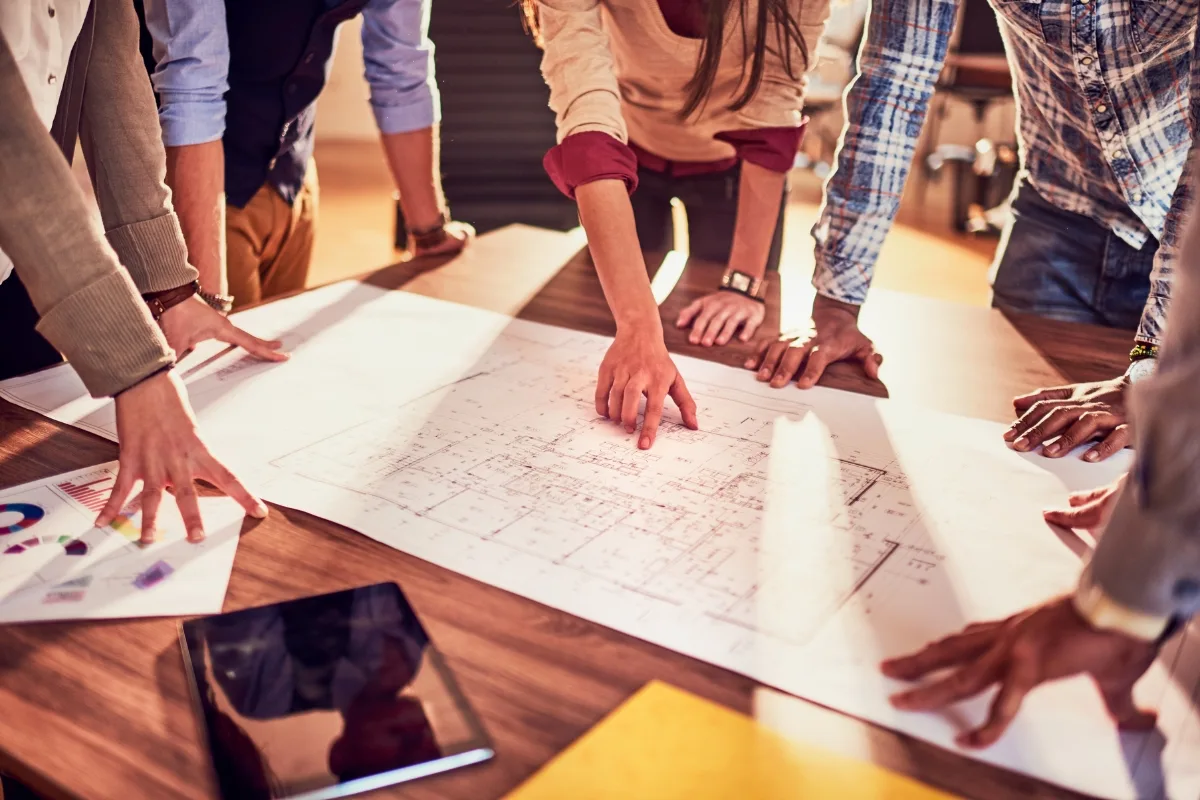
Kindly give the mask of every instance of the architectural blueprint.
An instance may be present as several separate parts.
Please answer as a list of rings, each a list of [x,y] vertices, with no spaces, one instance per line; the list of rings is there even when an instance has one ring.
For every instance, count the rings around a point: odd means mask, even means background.
[[[208,536],[203,543],[191,544],[170,494],[161,503],[157,542],[141,546],[141,517],[133,503],[109,526],[99,529],[92,524],[108,500],[116,475],[116,462],[0,491],[0,622],[166,616],[220,612],[233,563],[244,512],[229,498],[201,498],[200,502]]]
[[[1071,589],[1090,541],[1045,525],[1041,509],[1063,504],[1069,491],[1104,484],[1128,466],[1128,456],[1100,465],[1017,454],[1003,445],[1002,426],[831,390],[770,390],[744,371],[686,358],[675,359],[700,407],[700,431],[687,430],[671,408],[652,451],[639,451],[632,436],[594,413],[594,374],[609,340],[359,284],[340,284],[239,315],[239,322],[257,335],[282,338],[294,357],[283,365],[259,364],[236,352],[202,350],[181,365],[207,441],[266,499],[325,517],[420,558],[834,708],[954,749],[953,734],[985,715],[987,696],[940,715],[900,714],[885,699],[901,685],[880,675],[877,663],[979,620],[1001,618]],[[1140,701],[1159,710],[1159,731],[1135,736],[1116,734],[1092,685],[1080,677],[1033,692],[1012,730],[994,748],[971,756],[1097,796],[1125,797],[1200,795],[1200,642],[1192,631],[1177,639],[1138,687]],[[2,396],[57,418],[112,436],[112,407],[86,399],[74,373],[65,368],[1,384]]]

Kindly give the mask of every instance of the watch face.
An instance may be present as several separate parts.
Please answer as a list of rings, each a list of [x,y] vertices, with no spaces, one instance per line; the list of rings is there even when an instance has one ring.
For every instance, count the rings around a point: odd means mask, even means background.
[[[738,291],[744,292],[748,292],[750,288],[750,277],[740,272],[736,272],[731,275],[730,282],[730,287]]]
[[[1152,358],[1144,358],[1131,363],[1125,374],[1131,383],[1136,383],[1153,375],[1155,371],[1156,363],[1156,359]]]

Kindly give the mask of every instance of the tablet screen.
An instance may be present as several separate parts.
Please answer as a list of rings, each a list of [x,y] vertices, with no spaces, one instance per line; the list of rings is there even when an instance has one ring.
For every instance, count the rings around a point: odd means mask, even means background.
[[[183,647],[222,796],[228,800],[271,798],[333,798],[385,786],[489,759],[493,754],[486,735],[397,584],[377,585],[189,621],[182,625]]]

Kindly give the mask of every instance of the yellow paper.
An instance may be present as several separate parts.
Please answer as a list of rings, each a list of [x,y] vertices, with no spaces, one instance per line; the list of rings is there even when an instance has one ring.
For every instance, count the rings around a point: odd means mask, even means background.
[[[877,766],[790,741],[747,717],[658,681],[651,682],[506,798],[510,800],[749,800],[778,800],[798,798],[857,798],[921,800],[944,800],[948,795]]]

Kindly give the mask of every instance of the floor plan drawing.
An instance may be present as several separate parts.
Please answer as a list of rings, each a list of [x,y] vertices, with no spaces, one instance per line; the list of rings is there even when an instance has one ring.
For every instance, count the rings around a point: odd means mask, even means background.
[[[632,435],[594,412],[595,373],[610,340],[411,295],[343,283],[250,310],[237,320],[256,335],[284,340],[293,357],[279,366],[252,363],[242,353],[200,349],[181,366],[206,442],[264,499],[324,517],[418,558],[587,620],[745,675],[772,687],[954,750],[956,733],[985,714],[990,697],[982,696],[942,715],[899,713],[886,699],[903,685],[882,677],[878,662],[955,632],[972,622],[1003,618],[1073,589],[1088,541],[1045,525],[1041,510],[1064,503],[1069,492],[1103,485],[1129,467],[1127,455],[1100,464],[1019,454],[1004,446],[1003,426],[829,389],[770,389],[746,371],[679,356],[675,360],[699,406],[700,430],[688,430],[670,404],[654,448],[640,452]],[[1090,794],[1113,798],[1200,796],[1200,711],[1200,641],[1191,633],[1176,640],[1138,686],[1138,700],[1159,712],[1161,736],[1130,739],[1115,732],[1093,685],[1084,677],[1060,681],[1031,694],[1011,731],[994,747],[971,756]],[[75,375],[65,368],[0,384],[2,395],[62,421],[113,435],[110,407],[86,399]]]

